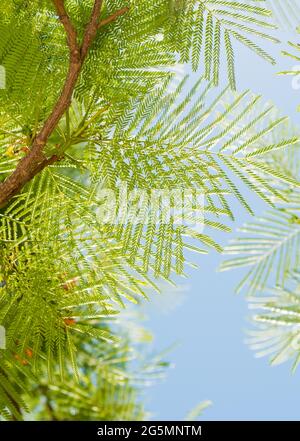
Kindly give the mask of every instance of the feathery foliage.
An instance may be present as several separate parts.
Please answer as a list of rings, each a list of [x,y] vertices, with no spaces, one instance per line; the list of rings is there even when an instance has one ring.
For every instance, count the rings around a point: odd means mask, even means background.
[[[300,241],[300,196],[298,187],[288,185],[285,190],[286,201],[264,215],[240,228],[241,236],[233,240],[224,250],[225,254],[237,256],[224,261],[221,266],[221,270],[228,270],[243,267],[250,268],[239,284],[238,291],[245,289],[249,296],[248,298],[250,310],[259,311],[250,318],[256,329],[250,329],[247,341],[259,356],[270,355],[271,364],[279,364],[293,357],[293,370],[297,368],[300,357],[298,341],[299,337],[298,308],[299,287]],[[299,147],[297,143],[294,148],[284,155],[281,151],[270,156],[269,162],[273,163],[276,168],[289,174],[289,176],[299,180]],[[289,125],[285,128],[292,134],[293,129]],[[267,289],[267,296],[263,295]]]
[[[285,198],[284,202],[276,205],[274,209],[269,211],[263,216],[259,217],[240,228],[242,234],[239,238],[235,239],[225,248],[224,253],[232,256],[238,255],[223,262],[220,270],[227,270],[239,267],[251,267],[239,285],[238,290],[248,285],[248,292],[253,294],[257,291],[263,290],[269,281],[275,281],[276,285],[284,285],[285,279],[289,273],[298,268],[299,264],[299,242],[300,224],[299,220],[300,200],[299,186],[288,184],[284,190]],[[271,154],[267,161],[277,170],[290,176],[290,178],[299,181],[299,143],[295,143],[294,148],[284,153],[279,151]],[[295,129],[288,124],[283,128],[284,132],[295,133]],[[267,136],[272,138],[272,133]]]
[[[274,63],[261,41],[276,43],[271,13],[263,1],[195,0],[148,0],[114,1],[42,0],[38,2],[3,0],[0,13],[0,63],[6,69],[6,86],[0,93],[0,199],[6,187],[29,173],[29,178],[6,199],[0,209],[0,325],[5,327],[7,348],[0,358],[0,413],[4,419],[26,418],[27,406],[37,419],[142,419],[146,417],[140,402],[139,379],[161,373],[164,362],[146,364],[136,373],[132,372],[131,360],[134,341],[124,338],[122,328],[115,327],[115,319],[128,302],[138,303],[157,288],[155,278],[172,280],[175,274],[184,275],[187,250],[206,254],[209,249],[223,250],[213,237],[214,230],[229,231],[228,220],[235,220],[235,201],[253,215],[253,209],[247,201],[247,192],[252,191],[272,207],[289,199],[288,189],[299,187],[298,178],[288,170],[282,170],[270,158],[298,143],[298,137],[280,130],[286,119],[273,114],[273,106],[263,106],[261,97],[248,92],[236,93],[235,56],[235,41],[244,45],[269,62]],[[186,63],[199,73],[199,79],[189,88],[187,76],[174,88],[173,68],[179,63]],[[216,90],[223,67],[221,54],[225,60],[229,85],[225,90]],[[176,210],[186,189],[189,206],[182,223]],[[117,208],[117,223],[106,219],[107,210],[114,214]],[[160,191],[157,205],[150,203],[153,190]],[[94,4],[103,6],[93,25]],[[164,215],[169,203],[172,209],[169,218]],[[124,213],[119,206],[135,208]]]
[[[32,394],[24,394],[24,400],[30,405],[31,413],[30,418],[41,420],[101,420],[105,421],[124,420],[143,420],[149,417],[141,401],[141,389],[146,387],[163,376],[167,366],[160,356],[149,356],[145,350],[150,336],[143,328],[139,329],[140,343],[131,341],[125,327],[120,324],[115,326],[116,330],[121,331],[123,336],[116,344],[106,341],[99,342],[93,341],[87,345],[85,337],[80,337],[77,343],[78,351],[78,360],[80,367],[80,383],[74,381],[73,371],[68,368],[63,382],[58,369],[50,383],[46,371],[40,373],[38,382],[32,384]]]
[[[277,23],[279,24],[280,28],[289,30],[293,30],[299,25],[300,15],[300,8],[298,0],[266,0],[267,7],[272,11]]]
[[[252,321],[256,328],[248,332],[248,342],[250,346],[256,353],[258,357],[269,355],[271,364],[279,364],[293,358],[293,372],[297,367],[300,361],[300,357],[299,336],[300,338],[299,323],[300,311],[299,306],[300,302],[299,291],[299,273],[293,273],[289,278],[284,287],[279,287],[272,289],[267,297],[254,298],[250,298],[249,303],[251,310],[258,310],[257,314],[252,317]]]

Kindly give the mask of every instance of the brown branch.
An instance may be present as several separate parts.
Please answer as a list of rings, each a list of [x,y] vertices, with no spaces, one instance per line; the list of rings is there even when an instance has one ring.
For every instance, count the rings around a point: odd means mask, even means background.
[[[65,8],[65,0],[53,0],[54,5],[59,18],[65,29],[67,37],[67,41],[70,52],[70,61],[68,73],[61,93],[51,113],[45,122],[41,130],[34,139],[30,152],[21,160],[14,171],[0,186],[0,207],[3,207],[10,199],[21,191],[25,184],[31,180],[47,166],[54,163],[59,158],[54,155],[48,160],[43,151],[49,138],[62,117],[71,104],[72,95],[80,74],[85,58],[97,32],[102,4],[102,0],[95,0],[90,22],[87,26],[83,39],[82,47],[78,46],[77,37],[77,33]]]
[[[86,28],[85,32],[81,49],[81,54],[83,60],[86,57],[88,50],[96,36],[97,32],[100,15],[102,6],[103,0],[95,0],[95,1],[92,14],[91,19]]]
[[[114,13],[108,17],[100,21],[98,28],[102,27],[114,21],[119,17],[123,15],[129,11],[129,7],[125,7],[119,10],[118,10]]]
[[[65,29],[67,36],[68,44],[70,51],[71,54],[79,54],[80,49],[78,44],[77,37],[77,32],[72,23],[69,17],[65,8],[64,1],[62,0],[53,0],[54,5],[59,18]]]

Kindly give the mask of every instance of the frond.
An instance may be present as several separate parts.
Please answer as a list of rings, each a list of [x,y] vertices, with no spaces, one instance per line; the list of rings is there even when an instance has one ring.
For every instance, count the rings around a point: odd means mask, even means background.
[[[278,285],[283,285],[288,274],[299,266],[299,244],[300,224],[299,220],[300,210],[300,195],[298,185],[289,185],[288,181],[284,190],[285,202],[276,205],[276,208],[248,223],[238,230],[242,234],[237,238],[232,240],[224,250],[224,254],[237,257],[228,258],[220,265],[223,271],[241,267],[249,268],[245,276],[238,286],[238,292],[244,288],[248,290],[250,294],[263,290],[267,283],[274,282]],[[299,142],[287,151],[276,151],[266,156],[266,162],[280,172],[286,174],[292,179],[299,181],[300,162],[299,149]],[[295,129],[288,123],[282,126],[283,134],[296,134]],[[267,134],[270,144],[275,141],[272,132]]]
[[[61,381],[60,376],[56,376],[53,382],[49,382],[48,378],[44,375],[39,382],[33,385],[34,394],[26,399],[30,405],[31,414],[40,420],[93,420],[104,421],[145,420],[148,416],[141,401],[141,388],[149,385],[151,381],[157,381],[165,372],[167,364],[158,357],[149,357],[146,352],[145,341],[136,348],[136,342],[127,339],[126,328],[117,327],[122,335],[122,340],[118,343],[100,342],[87,344],[82,340],[78,357],[79,365],[80,384],[75,382],[71,371],[67,371],[65,381]]]
[[[257,314],[252,317],[253,325],[257,328],[248,332],[248,337],[247,341],[258,357],[269,356],[271,364],[276,365],[284,362],[293,358],[293,370],[297,369],[300,359],[300,310],[299,273],[294,273],[291,278],[292,286],[288,288],[279,288],[272,289],[267,297],[261,298],[249,298],[249,306],[251,310],[258,310]]]
[[[234,43],[238,42],[244,45],[261,57],[274,64],[274,59],[259,45],[258,40],[268,40],[274,43],[280,42],[269,32],[276,28],[270,17],[272,13],[265,6],[265,1],[248,2],[244,1],[236,2],[227,1],[199,0],[190,1],[180,0],[170,0],[171,17],[169,30],[166,34],[166,38],[173,43],[174,50],[179,50],[181,62],[188,62],[191,56],[193,69],[197,70],[201,64],[207,80],[212,80],[214,85],[218,85],[220,70],[222,63],[221,53],[225,55],[230,86],[235,90],[236,86],[234,63],[235,58]]]
[[[50,379],[52,375],[52,359],[59,359],[60,372],[63,377],[66,360],[75,360],[76,346],[74,342],[77,334],[83,334],[92,339],[102,339],[113,342],[116,338],[104,327],[96,327],[91,325],[93,320],[111,317],[117,313],[105,295],[93,292],[88,279],[84,279],[82,274],[80,279],[75,272],[71,273],[71,268],[64,261],[64,270],[62,270],[62,259],[59,263],[59,249],[53,245],[47,249],[44,243],[44,254],[36,247],[31,247],[30,254],[21,249],[17,254],[15,248],[15,255],[2,253],[2,260],[1,265],[5,272],[2,277],[6,281],[1,291],[1,324],[6,328],[6,344],[11,356],[30,364],[33,371],[37,372],[42,359],[47,358],[48,372]],[[53,252],[58,258],[56,262],[51,262],[47,254]],[[74,361],[74,372],[76,376],[77,371],[76,362]]]
[[[287,70],[279,72],[280,75],[288,75],[295,76],[297,81],[298,77],[299,79],[300,71],[299,63],[300,61],[300,51],[299,44],[290,41],[289,40],[288,45],[292,48],[293,52],[290,52],[286,50],[282,51],[283,55],[298,63],[298,65],[294,66],[292,70]],[[298,87],[298,85],[295,86]]]
[[[207,400],[200,403],[193,409],[189,412],[185,418],[186,421],[195,421],[199,419],[202,415],[205,410],[212,405],[212,402],[208,400]]]
[[[235,218],[230,206],[233,197],[248,211],[252,214],[252,209],[236,184],[237,178],[271,205],[278,200],[285,200],[285,185],[298,185],[296,179],[280,171],[266,160],[272,151],[277,151],[297,142],[297,137],[282,139],[279,128],[284,122],[284,118],[268,118],[269,110],[260,112],[258,117],[250,113],[260,105],[260,98],[250,94],[232,95],[224,102],[225,91],[209,102],[209,89],[199,81],[190,92],[177,102],[173,93],[162,93],[160,89],[149,95],[139,104],[134,102],[132,108],[121,114],[113,124],[107,124],[108,129],[96,134],[91,147],[94,180],[104,179],[109,188],[118,191],[124,181],[128,190],[141,189],[150,194],[151,188],[167,190],[191,188],[203,194],[205,200],[203,208],[203,225],[212,228],[225,229],[218,220],[221,215]],[[125,246],[124,250],[132,258],[141,260],[143,269],[148,267],[149,253],[153,252],[159,273],[165,274],[160,268],[160,260],[165,262],[168,257],[167,251],[172,243],[182,250],[183,236],[189,236],[200,241],[206,246],[218,248],[210,240],[208,235],[199,234],[186,226],[176,227],[175,219],[162,226],[157,213],[157,227],[151,223],[146,229],[141,226],[147,224],[147,204],[145,204],[141,225],[130,225],[130,219],[115,230]],[[275,142],[270,142],[268,136],[270,132],[277,138]],[[181,91],[185,84],[180,84],[177,89]],[[140,250],[144,253],[139,257],[136,250]],[[170,264],[165,275],[172,269]],[[258,134],[252,135],[258,128]]]
[[[260,98],[247,93],[227,96],[225,91],[209,99],[210,88],[199,80],[189,92],[184,90],[185,79],[174,92],[169,92],[169,82],[157,88],[142,100],[133,100],[128,108],[96,106],[87,117],[84,106],[75,102],[69,116],[70,135],[66,133],[66,124],[64,119],[48,143],[49,155],[59,144],[62,154],[68,149],[65,159],[49,169],[28,186],[27,190],[6,211],[3,220],[3,240],[8,241],[15,239],[21,229],[24,239],[30,230],[31,239],[45,240],[50,230],[52,238],[69,235],[74,237],[73,243],[88,242],[88,237],[100,237],[94,246],[104,241],[112,241],[130,266],[143,274],[151,271],[157,276],[169,277],[172,272],[183,273],[184,250],[206,253],[208,248],[222,249],[212,239],[209,232],[203,232],[203,227],[228,231],[228,227],[220,220],[220,216],[235,218],[230,202],[234,197],[249,213],[253,212],[246,198],[236,185],[237,178],[272,206],[277,201],[286,199],[286,185],[299,185],[295,178],[277,168],[267,160],[271,154],[296,143],[297,137],[284,137],[279,129],[286,119],[278,117],[269,118],[270,108],[257,114],[253,111],[260,106]],[[106,190],[112,191],[116,201],[118,215],[114,222],[104,221],[99,216],[103,202],[102,192]],[[125,218],[120,217],[124,184],[132,205],[136,195],[139,202],[138,219],[135,211],[125,211]],[[194,201],[186,210],[184,219],[178,215],[178,200],[183,200],[185,191],[189,191]],[[158,205],[150,204],[154,189],[162,199]],[[59,210],[59,217],[50,209],[55,201]],[[192,243],[196,239],[202,245],[198,248]],[[171,213],[165,218],[164,205]],[[180,91],[184,91],[183,98],[176,98]],[[276,141],[270,141],[270,132]],[[80,227],[83,219],[85,223],[85,228]]]
[[[267,212],[265,216],[245,225],[244,227],[238,230],[244,235],[231,241],[230,245],[225,248],[224,253],[227,255],[234,255],[238,256],[224,261],[221,265],[221,271],[229,270],[242,267],[250,267],[247,273],[238,286],[238,291],[245,287],[250,294],[262,291],[266,284],[270,281],[275,280],[277,285],[283,284],[289,272],[296,268],[299,264],[300,224],[298,216],[283,209]]]
[[[27,412],[28,408],[22,396],[23,393],[27,392],[26,384],[26,380],[32,376],[25,371],[24,366],[19,366],[14,363],[15,360],[11,360],[10,357],[3,348],[1,348],[0,369],[0,420],[23,420],[23,412]]]
[[[299,25],[300,19],[300,8],[298,0],[266,0],[266,3],[269,9],[272,10],[275,19],[279,26],[283,29],[294,30]]]

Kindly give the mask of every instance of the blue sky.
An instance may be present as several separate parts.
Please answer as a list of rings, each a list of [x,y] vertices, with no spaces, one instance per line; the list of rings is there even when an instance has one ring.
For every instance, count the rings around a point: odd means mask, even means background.
[[[175,366],[169,371],[166,379],[146,391],[146,405],[153,415],[153,419],[164,420],[182,420],[187,412],[201,401],[209,399],[214,403],[205,413],[204,420],[300,420],[300,370],[292,375],[288,364],[273,367],[269,365],[267,358],[257,359],[244,342],[248,315],[247,304],[242,295],[237,296],[233,291],[244,271],[218,273],[217,269],[223,257],[214,252],[208,256],[194,255],[193,261],[199,265],[199,269],[189,271],[189,279],[181,279],[176,290],[165,289],[161,296],[153,296],[150,303],[143,306],[149,318],[147,325],[153,332],[155,337],[154,346],[156,350],[162,350],[174,343],[178,344],[168,355],[168,360]],[[239,45],[236,60],[239,91],[250,89],[275,103],[283,113],[289,115],[296,124],[300,118],[296,110],[300,100],[300,90],[293,90],[291,77],[280,77],[275,72],[292,67],[297,63],[280,55],[281,46],[270,47],[270,51],[279,61],[277,66],[271,66]],[[264,211],[265,205],[250,193],[248,199],[259,215]],[[251,217],[238,208],[239,216],[233,230]],[[282,41],[300,39],[298,34],[280,33]],[[222,244],[226,244],[231,235],[225,234],[221,237]]]

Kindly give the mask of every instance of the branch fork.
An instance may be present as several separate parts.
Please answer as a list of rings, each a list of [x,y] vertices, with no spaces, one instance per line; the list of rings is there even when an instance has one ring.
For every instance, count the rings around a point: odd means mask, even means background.
[[[65,30],[70,54],[69,69],[62,91],[51,113],[45,122],[42,128],[33,141],[30,152],[21,160],[14,171],[0,186],[0,208],[4,206],[17,194],[21,191],[24,186],[46,167],[54,163],[58,160],[58,156],[54,154],[51,158],[47,158],[44,153],[44,149],[51,135],[59,122],[71,104],[73,93],[89,50],[96,37],[98,29],[114,21],[119,17],[125,14],[130,8],[125,7],[117,11],[108,17],[100,21],[103,0],[95,0],[90,20],[86,27],[81,46],[78,42],[78,37],[77,32],[67,12],[65,5],[65,0],[52,0],[59,19]]]

